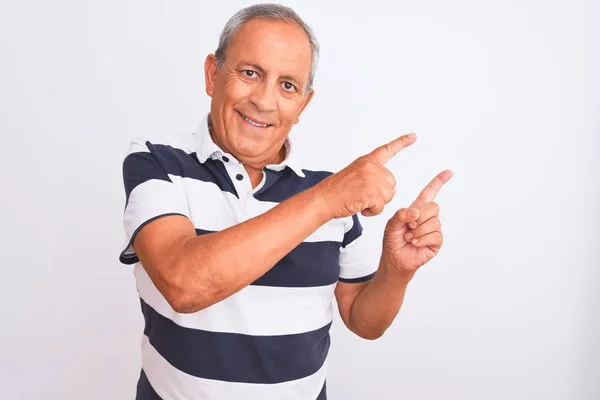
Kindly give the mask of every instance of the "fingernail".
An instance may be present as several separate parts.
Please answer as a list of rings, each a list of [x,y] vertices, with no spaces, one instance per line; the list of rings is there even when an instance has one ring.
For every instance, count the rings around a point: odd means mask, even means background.
[[[410,218],[414,218],[416,215],[416,211],[411,209],[410,211],[409,209],[408,216]]]
[[[409,233],[406,234],[405,237],[407,241],[409,241],[413,238],[413,234],[409,232]]]
[[[414,245],[415,245],[420,241],[417,239],[413,239],[411,243]]]
[[[414,221],[410,223],[409,222],[409,227],[412,229],[416,228],[417,224],[417,223],[418,222]]]

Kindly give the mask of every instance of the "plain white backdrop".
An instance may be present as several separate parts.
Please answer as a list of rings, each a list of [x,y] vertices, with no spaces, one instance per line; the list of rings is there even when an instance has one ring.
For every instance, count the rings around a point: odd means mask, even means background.
[[[310,167],[338,170],[358,156],[403,133],[415,131],[420,139],[388,164],[398,180],[398,194],[381,216],[363,220],[372,245],[372,262],[377,262],[384,224],[397,208],[406,206],[438,171],[450,168],[456,173],[438,197],[446,243],[437,258],[421,269],[410,286],[402,312],[382,339],[365,341],[347,331],[338,316],[334,322],[328,385],[330,399],[490,400],[503,399],[591,400],[600,398],[600,263],[597,252],[600,234],[600,9],[595,1],[370,1],[288,1],[314,29],[323,49],[312,102],[292,134],[300,153]],[[121,219],[124,203],[120,166],[130,138],[194,130],[208,109],[209,99],[204,90],[203,61],[216,48],[218,36],[227,19],[250,1],[40,1],[4,0],[0,2],[0,59],[1,209],[0,371],[3,399],[133,399],[139,370],[142,318],[131,268],[117,263],[124,237]]]

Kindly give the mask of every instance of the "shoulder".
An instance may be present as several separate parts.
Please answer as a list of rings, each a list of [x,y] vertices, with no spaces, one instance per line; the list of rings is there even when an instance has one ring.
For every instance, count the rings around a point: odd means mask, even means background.
[[[189,134],[179,134],[165,135],[161,137],[153,138],[139,136],[132,139],[129,144],[128,148],[123,161],[124,166],[136,165],[141,163],[145,165],[153,164],[159,165],[167,171],[176,171],[187,168],[193,168],[197,162],[194,145],[195,141],[195,135],[191,133]]]
[[[140,137],[133,138],[130,142],[122,164],[124,182],[128,193],[140,184],[150,180],[156,180],[171,181],[170,176],[179,176],[184,177],[191,174],[189,172],[197,169],[198,162],[193,151],[193,134],[180,135],[170,135],[156,138]]]
[[[195,150],[195,133],[180,134],[171,134],[153,138],[140,136],[132,138],[129,144],[125,157],[135,153],[152,153],[158,155],[181,154],[192,154]]]

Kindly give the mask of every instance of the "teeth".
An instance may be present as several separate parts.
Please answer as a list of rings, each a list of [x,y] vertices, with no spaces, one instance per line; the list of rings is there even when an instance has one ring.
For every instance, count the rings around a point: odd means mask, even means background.
[[[247,121],[251,124],[257,127],[261,127],[263,128],[269,126],[269,124],[260,124],[251,120],[244,115],[240,113],[241,116]]]

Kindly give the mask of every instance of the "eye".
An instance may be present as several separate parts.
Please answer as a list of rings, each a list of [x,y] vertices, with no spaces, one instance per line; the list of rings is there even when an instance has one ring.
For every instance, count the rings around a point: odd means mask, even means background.
[[[283,88],[287,91],[295,91],[296,89],[295,85],[294,85],[291,83],[286,81],[286,82],[283,83]]]
[[[252,78],[256,77],[257,74],[256,71],[250,70],[244,70],[243,72],[246,77]]]

